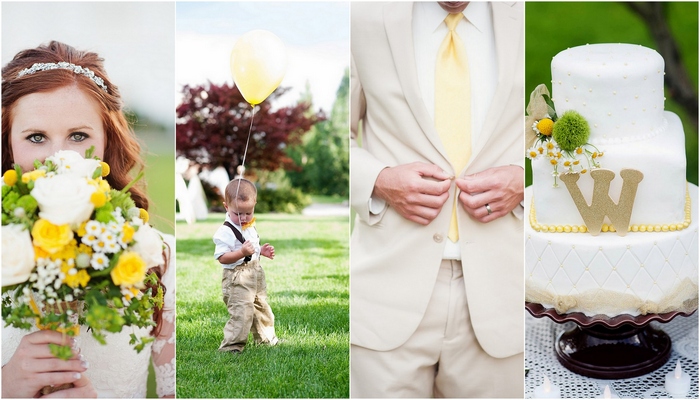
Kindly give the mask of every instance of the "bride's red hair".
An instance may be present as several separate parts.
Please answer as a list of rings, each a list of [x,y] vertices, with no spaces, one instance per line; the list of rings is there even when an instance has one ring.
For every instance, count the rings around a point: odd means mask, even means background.
[[[81,89],[99,104],[106,137],[106,142],[103,161],[108,162],[111,171],[107,179],[113,188],[120,189],[126,186],[132,179],[129,173],[132,169],[142,169],[144,164],[140,155],[140,145],[123,112],[123,105],[118,88],[110,82],[103,65],[104,60],[95,53],[80,51],[68,45],[54,41],[36,48],[20,51],[2,70],[2,172],[12,168],[14,161],[9,138],[13,115],[13,107],[20,98],[31,93],[52,91],[67,86],[73,85]],[[62,61],[75,64],[91,70],[105,82],[108,93],[87,77],[63,69],[47,70],[18,77],[19,72],[37,63],[57,63]],[[148,201],[142,185],[136,184],[129,190],[138,207],[148,209]]]

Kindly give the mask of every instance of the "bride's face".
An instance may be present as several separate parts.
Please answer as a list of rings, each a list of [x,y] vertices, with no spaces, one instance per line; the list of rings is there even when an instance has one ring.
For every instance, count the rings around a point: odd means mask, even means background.
[[[73,150],[82,155],[93,145],[95,149],[94,155],[103,158],[106,140],[99,104],[75,86],[67,86],[48,92],[38,92],[27,95],[19,99],[13,107],[10,140],[14,161],[21,166],[23,171],[34,170],[33,164],[36,159],[41,161],[60,150]]]

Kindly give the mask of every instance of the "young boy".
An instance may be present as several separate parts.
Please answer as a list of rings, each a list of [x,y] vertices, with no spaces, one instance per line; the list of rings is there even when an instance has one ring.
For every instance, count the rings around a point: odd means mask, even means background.
[[[243,350],[251,329],[256,343],[275,345],[278,341],[274,327],[274,316],[267,300],[265,275],[260,265],[259,260],[261,255],[273,260],[275,255],[274,247],[267,243],[261,246],[259,237],[254,226],[254,210],[257,200],[257,191],[253,183],[244,179],[234,179],[226,186],[225,197],[226,220],[214,235],[213,240],[216,246],[214,256],[223,266],[222,293],[224,302],[227,306],[230,317],[224,328],[224,337],[218,351],[239,353]]]

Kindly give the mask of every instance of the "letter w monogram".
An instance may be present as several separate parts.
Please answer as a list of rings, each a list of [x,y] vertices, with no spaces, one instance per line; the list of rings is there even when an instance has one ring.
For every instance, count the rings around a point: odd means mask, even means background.
[[[638,186],[643,178],[642,172],[634,169],[624,169],[619,173],[623,180],[623,184],[619,200],[617,204],[610,198],[609,193],[610,182],[614,179],[615,175],[613,171],[605,169],[596,169],[591,171],[591,176],[594,181],[593,197],[590,206],[585,200],[577,183],[580,176],[578,173],[562,173],[559,178],[564,182],[578,209],[590,233],[596,237],[601,231],[606,214],[615,228],[618,235],[623,237],[627,234],[633,206]]]

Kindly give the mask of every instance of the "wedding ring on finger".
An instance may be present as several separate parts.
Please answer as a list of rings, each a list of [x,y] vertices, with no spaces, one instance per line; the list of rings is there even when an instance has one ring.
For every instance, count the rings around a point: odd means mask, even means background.
[[[488,213],[488,215],[491,215],[493,211],[489,205],[488,203],[484,205],[486,206],[485,207]]]

